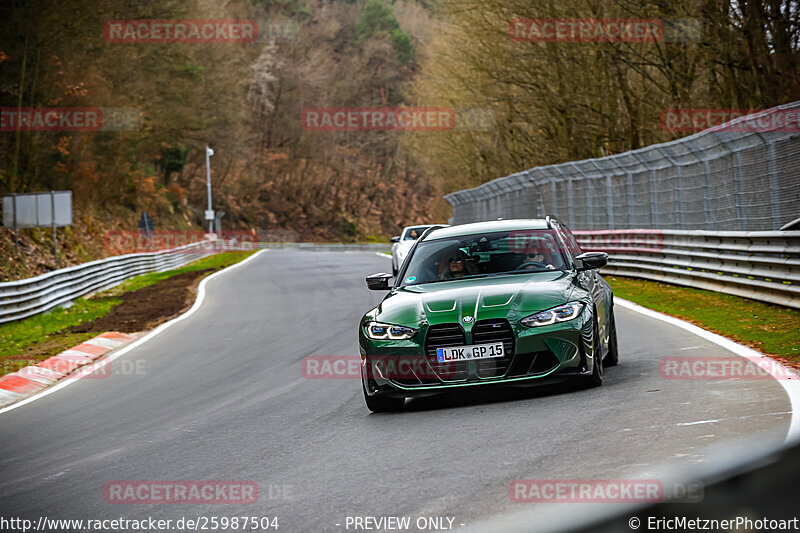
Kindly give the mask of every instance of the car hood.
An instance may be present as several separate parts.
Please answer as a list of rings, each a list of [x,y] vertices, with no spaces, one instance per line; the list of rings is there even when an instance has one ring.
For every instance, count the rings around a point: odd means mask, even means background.
[[[374,319],[393,324],[414,326],[424,322],[432,324],[459,322],[466,316],[472,317],[472,322],[487,318],[507,317],[513,319],[563,304],[575,297],[574,272],[558,272],[521,274],[439,282],[405,287],[392,291],[375,310]]]

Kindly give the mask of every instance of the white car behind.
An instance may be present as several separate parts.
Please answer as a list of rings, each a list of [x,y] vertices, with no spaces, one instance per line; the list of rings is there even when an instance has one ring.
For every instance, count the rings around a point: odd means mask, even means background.
[[[392,260],[392,272],[394,276],[397,276],[399,269],[402,265],[409,251],[413,245],[425,230],[434,225],[416,225],[414,226],[408,226],[404,228],[400,236],[391,238],[392,246],[391,250]]]

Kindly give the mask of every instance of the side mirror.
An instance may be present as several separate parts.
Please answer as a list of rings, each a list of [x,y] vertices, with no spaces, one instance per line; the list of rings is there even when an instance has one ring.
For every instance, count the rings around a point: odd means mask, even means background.
[[[608,261],[608,254],[604,252],[586,252],[576,257],[576,266],[578,271],[583,271],[597,269],[607,265]]]
[[[392,275],[387,273],[378,273],[366,277],[367,287],[371,290],[390,290],[389,281],[392,277]]]
[[[391,238],[391,242],[393,243],[397,243],[400,242],[400,236],[395,236]]]

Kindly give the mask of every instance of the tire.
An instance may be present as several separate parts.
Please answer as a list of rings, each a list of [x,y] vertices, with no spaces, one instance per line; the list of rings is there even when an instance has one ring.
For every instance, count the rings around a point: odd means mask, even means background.
[[[396,278],[398,274],[398,270],[393,263],[392,270],[393,276]]]
[[[612,307],[610,319],[609,347],[608,352],[603,360],[603,365],[606,367],[611,367],[618,364],[619,354],[614,312]]]
[[[369,410],[375,413],[388,412],[394,412],[402,410],[405,400],[404,398],[378,397],[372,397],[368,395],[362,385],[362,389],[366,405]]]
[[[599,329],[596,323],[594,324],[593,343],[593,349],[595,352],[593,359],[593,370],[591,375],[586,378],[585,384],[587,388],[591,388],[601,386],[603,383],[603,363],[599,358],[598,353],[600,350],[600,346]]]

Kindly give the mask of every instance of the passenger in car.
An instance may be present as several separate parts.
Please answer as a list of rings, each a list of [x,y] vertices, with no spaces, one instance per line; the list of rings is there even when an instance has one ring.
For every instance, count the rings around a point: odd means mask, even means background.
[[[457,251],[447,253],[442,256],[440,260],[439,279],[441,280],[458,279],[470,274],[470,272],[467,260],[467,256],[462,250],[455,250]]]

